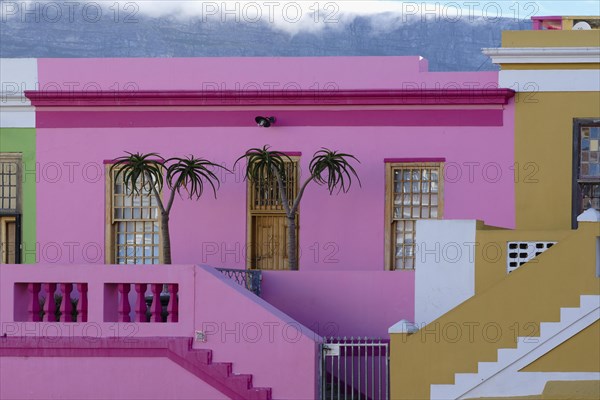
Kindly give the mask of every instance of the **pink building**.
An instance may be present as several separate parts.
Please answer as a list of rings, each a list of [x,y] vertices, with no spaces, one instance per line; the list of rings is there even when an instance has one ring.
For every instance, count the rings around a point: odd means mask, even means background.
[[[418,256],[416,219],[479,219],[492,226],[514,227],[514,92],[497,88],[498,73],[428,73],[426,60],[415,57],[324,58],[100,59],[38,59],[39,90],[26,92],[36,109],[37,193],[37,262],[60,265],[60,276],[66,279],[69,264],[161,264],[159,236],[153,220],[142,213],[125,215],[124,206],[107,165],[126,152],[158,152],[165,157],[196,155],[231,168],[233,173],[223,173],[217,200],[207,193],[198,202],[176,198],[170,224],[174,264],[262,270],[262,299],[243,299],[263,323],[274,315],[281,321],[299,323],[303,349],[313,348],[322,336],[387,336],[388,327],[402,319],[414,320],[415,260]],[[233,170],[234,161],[250,148],[266,146],[288,153],[298,165],[296,179],[300,182],[314,152],[324,147],[352,154],[361,161],[356,167],[362,186],[354,185],[348,194],[330,195],[325,188],[310,184],[299,208],[299,271],[287,271],[279,213],[265,213],[254,207],[240,166]],[[205,346],[222,352],[216,357],[236,362],[255,376],[255,385],[273,388],[273,398],[284,398],[296,390],[280,379],[269,380],[269,370],[257,367],[256,354],[208,341]],[[157,336],[192,337],[200,324],[223,318],[229,322],[251,317],[223,313],[218,304],[206,306],[216,314],[207,318],[180,290],[186,279],[179,277],[181,306],[186,300],[194,317],[172,332],[164,331]],[[256,127],[256,116],[276,118],[270,128]],[[240,296],[239,292],[218,292],[221,280],[211,287],[217,297]],[[167,267],[147,267],[165,274],[163,284],[174,279]],[[317,362],[309,357],[301,362],[311,366]],[[105,292],[104,304],[114,301]],[[201,274],[217,279],[203,268]]]

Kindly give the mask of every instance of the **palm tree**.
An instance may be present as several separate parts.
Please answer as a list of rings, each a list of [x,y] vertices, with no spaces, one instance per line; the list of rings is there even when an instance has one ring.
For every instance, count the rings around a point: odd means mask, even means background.
[[[150,153],[146,154],[126,152],[126,156],[119,157],[112,166],[111,171],[116,169],[115,180],[122,174],[123,185],[137,195],[144,189],[152,193],[158,205],[161,216],[162,250],[164,264],[171,264],[171,248],[169,228],[169,220],[176,193],[182,197],[181,189],[185,190],[185,197],[199,200],[203,193],[207,182],[209,184],[215,197],[221,181],[211,169],[216,168],[228,169],[222,166],[201,158],[197,158],[191,155],[184,158],[174,157],[166,160],[157,153]],[[165,204],[160,194],[164,185],[164,179],[171,192]],[[166,178],[162,176],[166,171]]]
[[[314,181],[317,185],[327,185],[330,195],[337,189],[337,193],[349,191],[354,176],[357,180],[360,187],[360,180],[350,161],[354,160],[360,163],[358,159],[352,155],[323,148],[315,153],[309,164],[310,176],[302,183],[295,199],[289,199],[284,185],[285,177],[285,163],[293,160],[283,152],[269,150],[270,146],[266,145],[262,148],[253,148],[237,159],[234,165],[242,159],[247,159],[245,179],[255,182],[262,180],[272,181],[273,177],[276,180],[280,199],[288,221],[287,230],[288,237],[287,246],[288,257],[291,270],[297,270],[298,266],[296,238],[296,217],[299,205],[305,190],[309,183]]]

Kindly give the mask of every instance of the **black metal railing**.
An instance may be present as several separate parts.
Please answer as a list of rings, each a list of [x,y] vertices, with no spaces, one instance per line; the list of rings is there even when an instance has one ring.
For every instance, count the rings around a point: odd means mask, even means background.
[[[233,269],[217,268],[218,272],[219,271],[229,278],[233,280],[238,284],[244,287],[258,296],[262,295],[261,294],[261,282],[262,278],[261,271],[257,270],[247,270]]]

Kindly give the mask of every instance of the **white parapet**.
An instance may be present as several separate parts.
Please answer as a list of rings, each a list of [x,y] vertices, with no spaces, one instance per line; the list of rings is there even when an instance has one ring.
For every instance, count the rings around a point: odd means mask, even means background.
[[[398,322],[389,328],[388,331],[389,334],[396,334],[400,333],[409,334],[415,333],[418,331],[418,327],[414,324],[408,321],[403,319]]]
[[[475,257],[477,220],[418,220],[416,230],[415,299],[415,322],[419,327],[431,322],[473,296],[475,292]]]
[[[600,213],[599,211],[594,209],[595,208],[589,208],[577,217],[577,221],[580,222],[600,222]]]
[[[13,128],[35,127],[35,112],[34,108],[24,94],[25,90],[36,90],[38,83],[38,76],[37,59],[30,58],[26,59],[5,59],[0,59],[0,127],[4,128],[15,127]]]

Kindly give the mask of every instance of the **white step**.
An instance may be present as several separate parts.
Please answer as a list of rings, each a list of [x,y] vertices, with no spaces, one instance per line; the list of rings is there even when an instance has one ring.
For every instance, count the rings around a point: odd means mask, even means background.
[[[573,320],[577,318],[580,314],[582,310],[581,308],[561,308],[560,315],[560,322],[564,322]]]
[[[493,362],[479,362],[478,365],[478,373],[486,375],[494,372],[494,370],[497,364],[497,361]]]
[[[455,383],[451,385],[431,385],[431,399],[457,399],[469,392],[474,388],[512,366],[516,367],[517,363],[523,363],[527,356],[535,356],[539,358],[539,352],[547,353],[600,318],[600,296],[590,295],[581,295],[579,307],[565,307],[560,310],[560,322],[541,322],[539,332],[540,336],[522,337],[517,337],[517,348],[499,348],[497,362],[479,362],[477,373],[455,373]],[[525,365],[517,367],[517,371]]]
[[[586,308],[595,309],[600,308],[600,296],[592,295],[582,295],[581,297],[580,304],[580,308]]]

